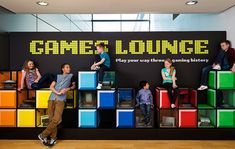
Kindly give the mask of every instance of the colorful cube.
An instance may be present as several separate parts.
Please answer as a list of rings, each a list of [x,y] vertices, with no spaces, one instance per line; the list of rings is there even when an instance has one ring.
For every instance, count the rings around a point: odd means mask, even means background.
[[[96,71],[79,71],[78,74],[78,89],[81,90],[96,90],[97,84],[97,80]]]
[[[114,109],[116,104],[115,101],[115,96],[116,98],[115,91],[116,90],[99,90],[97,93],[97,108],[104,109]]]
[[[78,120],[79,118],[78,127],[85,128],[96,128],[97,126],[97,111],[94,109],[81,109],[80,108],[79,113]]]
[[[158,109],[159,116],[160,120],[159,119],[160,123],[160,128],[176,128],[178,125],[178,109]]]
[[[196,128],[197,126],[197,110],[195,109],[180,109],[179,112],[179,127],[182,128]]]
[[[37,90],[36,93],[36,108],[48,108],[48,102],[51,92],[51,90]]]
[[[170,108],[171,104],[169,99],[167,90],[166,90],[163,88],[157,88],[156,91],[156,99],[157,107],[162,108]],[[178,100],[176,100],[176,105],[178,108]]]
[[[116,75],[115,71],[105,71],[104,74],[103,79],[103,83],[105,81],[110,82],[112,87],[115,87],[116,83]]]
[[[227,89],[235,89],[235,73],[230,71],[211,71],[209,74],[209,87],[215,89],[222,89],[220,90]]]
[[[17,127],[35,127],[35,109],[17,109]]]
[[[217,127],[220,128],[235,128],[235,110],[231,109],[218,109],[217,112]]]
[[[208,89],[207,93],[207,97],[205,103],[202,103],[198,104],[198,108],[203,109],[215,108],[216,106],[216,90],[212,89]]]
[[[0,127],[16,127],[16,110],[14,109],[0,109]]]
[[[134,109],[118,109],[116,112],[116,127],[121,128],[133,128],[134,126]]]
[[[202,109],[198,110],[198,127],[203,128],[212,128],[216,127],[216,110],[214,109],[203,109],[201,110]]]
[[[235,73],[230,71],[218,71],[217,74],[217,89],[235,89]]]
[[[232,107],[235,107],[235,91],[231,90],[227,91],[223,91],[223,95],[224,103],[227,104]]]
[[[216,82],[216,74],[217,76],[216,71],[210,71],[209,74],[209,78],[208,82],[209,88],[216,89],[217,88],[216,85],[217,87]]]
[[[118,90],[117,105],[120,108],[129,108],[134,106],[135,100],[135,93],[133,88],[119,88]]]
[[[97,102],[97,92],[95,91],[79,91],[79,108],[96,108]]]
[[[1,90],[0,93],[0,108],[16,108],[16,91],[14,90]]]

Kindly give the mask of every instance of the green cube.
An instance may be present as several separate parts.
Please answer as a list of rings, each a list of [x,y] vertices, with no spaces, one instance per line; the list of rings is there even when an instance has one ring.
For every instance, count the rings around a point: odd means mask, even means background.
[[[210,89],[208,89],[207,96],[207,103],[209,106],[216,107],[216,90]]]
[[[222,109],[218,109],[220,110],[217,110],[217,127],[220,128],[235,128],[235,110]]]
[[[230,71],[218,71],[217,74],[217,89],[235,89],[235,73]]]
[[[116,75],[115,71],[105,71],[104,74],[103,81],[106,81],[111,82],[111,86],[114,87],[115,87],[116,83]]]
[[[230,90],[228,91],[223,91],[223,95],[224,103],[227,104],[232,107],[235,107],[235,91]]]
[[[216,110],[212,109],[214,110],[208,109],[204,109],[202,110],[198,110],[198,127],[203,128],[212,128],[216,127]],[[204,119],[207,118],[210,120],[210,123],[208,123],[202,122],[202,119]]]
[[[208,82],[209,88],[216,89],[216,71],[210,71],[209,76],[209,81]]]

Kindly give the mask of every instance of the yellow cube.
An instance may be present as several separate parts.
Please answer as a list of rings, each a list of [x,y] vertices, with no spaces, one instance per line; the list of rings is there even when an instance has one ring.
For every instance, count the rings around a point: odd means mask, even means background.
[[[48,90],[37,90],[36,93],[36,108],[48,108],[48,103],[49,97],[52,91]]]
[[[35,127],[35,109],[18,109],[17,112],[17,127]]]

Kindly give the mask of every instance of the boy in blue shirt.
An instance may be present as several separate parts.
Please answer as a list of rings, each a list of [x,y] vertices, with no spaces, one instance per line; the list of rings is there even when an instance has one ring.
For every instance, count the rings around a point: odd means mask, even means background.
[[[64,109],[65,103],[65,101],[67,97],[67,93],[70,89],[71,90],[75,89],[75,82],[73,79],[73,74],[69,73],[71,72],[71,68],[69,64],[67,63],[66,63],[61,66],[62,74],[58,74],[54,81],[51,83],[50,88],[50,89],[52,92],[49,98],[48,103],[48,110],[49,122],[46,129],[40,134],[39,133],[38,137],[43,144],[48,146],[52,146],[57,143],[56,142],[57,131],[57,127],[62,120],[62,114]],[[49,137],[51,138],[50,142],[47,141],[48,136]]]
[[[149,90],[149,86],[150,86],[148,82],[146,81],[141,81],[140,84],[141,89],[138,92],[136,96],[136,100],[137,104],[136,105],[137,107],[140,106],[141,112],[144,117],[143,121],[147,127],[148,125],[149,127],[151,120],[150,122],[151,118],[151,115],[150,108],[153,108],[154,107],[153,102],[153,97],[151,91]]]
[[[104,51],[104,47],[105,47],[104,43],[100,43],[96,45],[96,48],[98,52],[98,56],[97,54],[95,58],[95,63],[91,66],[91,70],[97,70],[98,72],[98,84],[97,89],[101,89],[103,80],[104,72],[104,71],[108,71],[110,68],[110,58],[108,54]]]

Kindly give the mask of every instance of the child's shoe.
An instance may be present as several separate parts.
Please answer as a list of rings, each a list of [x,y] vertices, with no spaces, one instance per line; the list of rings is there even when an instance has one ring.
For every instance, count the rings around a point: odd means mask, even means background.
[[[176,107],[175,104],[171,104],[171,108],[175,108]]]
[[[98,83],[97,89],[101,89],[102,88],[102,84],[100,83]]]

